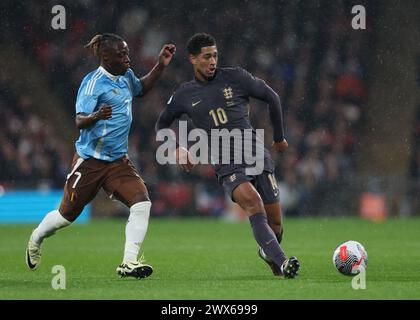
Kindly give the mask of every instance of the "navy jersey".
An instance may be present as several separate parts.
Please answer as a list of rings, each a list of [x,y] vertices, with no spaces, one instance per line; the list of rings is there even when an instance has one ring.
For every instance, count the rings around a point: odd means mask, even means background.
[[[201,82],[195,79],[180,86],[169,99],[166,107],[161,113],[156,125],[157,130],[170,127],[173,121],[185,114],[190,117],[195,127],[205,130],[210,138],[211,129],[241,130],[248,129],[252,130],[251,141],[254,150],[258,141],[261,146],[265,145],[256,134],[249,120],[249,98],[251,97],[259,99],[268,103],[270,112],[270,117],[273,127],[274,141],[282,141],[284,137],[280,100],[277,94],[263,81],[241,68],[218,68],[212,80],[205,82]],[[244,163],[240,164],[234,164],[233,157],[236,151],[232,143],[228,146],[222,143],[218,145],[221,150],[217,154],[221,157],[224,148],[228,147],[232,158],[230,164],[222,164],[222,159],[216,162],[215,166],[217,177],[222,177],[248,165]],[[264,148],[264,170],[272,172],[274,168],[268,149]],[[243,135],[243,141],[246,142],[247,136]]]

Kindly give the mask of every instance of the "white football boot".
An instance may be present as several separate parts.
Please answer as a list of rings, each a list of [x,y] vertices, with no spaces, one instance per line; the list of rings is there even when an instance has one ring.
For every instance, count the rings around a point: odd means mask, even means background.
[[[134,261],[136,262],[124,262],[119,265],[116,270],[117,273],[121,278],[126,277],[133,277],[139,279],[147,278],[148,277],[153,273],[153,269],[150,265],[144,264],[138,261]]]
[[[29,240],[26,251],[26,263],[30,270],[35,270],[39,267],[41,259],[41,250],[40,246]]]

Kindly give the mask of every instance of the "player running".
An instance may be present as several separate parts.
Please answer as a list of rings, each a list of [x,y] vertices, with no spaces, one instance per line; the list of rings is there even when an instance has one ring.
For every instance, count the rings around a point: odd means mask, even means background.
[[[183,84],[175,91],[169,100],[166,107],[161,113],[156,124],[156,130],[170,127],[174,120],[185,113],[190,117],[197,128],[204,129],[211,137],[211,129],[241,130],[252,129],[252,141],[248,141],[255,148],[259,141],[249,121],[249,96],[269,103],[270,117],[274,131],[273,143],[272,147],[275,152],[282,152],[289,146],[284,136],[281,105],[279,97],[264,81],[255,77],[243,69],[239,68],[217,68],[218,54],[215,40],[210,34],[200,33],[195,35],[188,41],[187,48],[189,55],[189,59],[193,66],[195,78],[191,81]],[[263,147],[264,159],[264,167],[261,174],[253,175],[246,174],[246,169],[250,166],[244,163],[236,164],[231,160],[230,164],[222,164],[221,156],[225,147],[222,143],[221,152],[216,152],[220,158],[215,167],[217,178],[231,197],[248,215],[255,239],[260,247],[258,252],[260,257],[270,266],[275,275],[293,278],[297,275],[300,265],[296,257],[287,258],[280,245],[282,238],[281,209],[279,201],[279,192],[274,175],[274,164],[267,149]],[[177,162],[183,157],[182,148],[177,147]],[[192,169],[193,165],[188,160],[186,164],[180,166],[186,170]],[[235,154],[236,150],[229,149],[229,155]],[[215,154],[213,149],[210,154]],[[190,157],[187,152],[186,158]]]
[[[153,87],[165,68],[170,62],[176,49],[174,44],[164,44],[159,54],[158,61],[151,71],[139,80],[130,68],[129,49],[124,39],[117,35],[106,33],[94,36],[85,47],[93,50],[93,54],[100,58],[100,67],[86,75],[80,86],[76,102],[76,125],[80,132],[79,139],[75,142],[76,152],[64,188],[64,194],[59,209],[49,212],[30,236],[26,253],[26,263],[31,270],[38,269],[41,259],[41,245],[44,239],[52,235],[58,230],[69,225],[76,220],[87,204],[94,198],[102,187],[109,196],[119,200],[127,206],[130,211],[125,230],[126,237],[123,261],[116,270],[121,277],[131,276],[140,279],[150,276],[153,271],[151,266],[138,261],[138,255],[147,231],[151,204],[146,186],[139,174],[128,157],[128,138],[132,117],[132,98],[143,96]]]

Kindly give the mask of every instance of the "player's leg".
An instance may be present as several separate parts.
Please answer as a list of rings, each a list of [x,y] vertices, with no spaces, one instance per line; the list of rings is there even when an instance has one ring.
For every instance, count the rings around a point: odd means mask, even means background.
[[[118,161],[118,165],[111,170],[104,185],[104,189],[127,206],[130,211],[125,230],[125,240],[123,261],[117,268],[117,272],[121,277],[130,276],[140,279],[150,276],[154,269],[149,265],[145,264],[142,258],[138,258],[141,248],[143,242],[147,232],[151,206],[151,202],[149,198],[148,191],[142,179],[129,160],[125,158]]]
[[[277,241],[281,244],[283,233],[282,217],[281,212],[281,206],[279,202],[275,203],[269,204],[264,204],[264,207],[267,215],[268,223],[271,229],[272,229],[276,236]]]
[[[125,235],[126,237],[123,262],[130,262],[137,261],[139,253],[147,232],[151,206],[151,202],[149,198],[147,188],[141,179],[132,179],[122,183],[114,193],[115,197],[126,205],[130,211],[125,230]]]
[[[64,218],[58,210],[53,210],[46,214],[46,215],[37,227],[33,231],[30,237],[27,245],[26,254],[26,263],[28,267],[32,270],[36,270],[39,266],[41,261],[41,245],[44,239],[54,234],[58,230],[67,226],[71,224],[71,222]]]
[[[253,185],[248,181],[239,184],[233,191],[232,196],[235,202],[242,207],[249,217],[254,236],[257,242],[267,255],[280,269],[280,274],[293,278],[296,274],[299,267],[297,259],[295,263],[295,258],[288,259],[279,244],[273,231],[268,224],[267,217],[261,197]]]
[[[273,173],[267,172],[263,172],[263,173],[255,177],[255,181],[254,184],[263,201],[265,210],[267,214],[268,223],[271,228],[275,234],[279,244],[281,243],[283,232],[282,220],[280,200],[279,195],[279,191],[276,179]]]
[[[78,217],[83,210],[84,206],[91,201],[99,189],[98,184],[100,178],[97,173],[98,165],[89,160],[84,162],[81,158],[75,157],[70,174],[68,176],[64,188],[64,194],[60,206],[58,210],[54,210],[46,214],[46,215],[37,227],[33,231],[28,242],[26,253],[26,263],[31,270],[35,270],[39,267],[41,259],[41,245],[44,239],[50,237],[58,230],[68,226]]]
[[[268,220],[268,224],[275,234],[277,240],[279,244],[281,244],[283,232],[281,217],[281,206],[279,200],[279,191],[276,180],[273,174],[268,172],[265,172],[255,177],[254,184],[263,201],[265,210],[266,210]],[[258,251],[258,255],[270,266],[274,274],[276,275],[280,272],[271,259],[265,254],[264,250],[260,247]]]
[[[275,203],[273,204],[265,204],[264,206],[267,216],[268,223],[270,227],[273,231],[279,244],[281,244],[283,232],[281,221],[281,208],[280,203]],[[258,255],[269,265],[272,270],[274,275],[279,275],[280,271],[276,264],[274,264],[272,260],[266,255],[262,247],[260,247],[258,251]]]

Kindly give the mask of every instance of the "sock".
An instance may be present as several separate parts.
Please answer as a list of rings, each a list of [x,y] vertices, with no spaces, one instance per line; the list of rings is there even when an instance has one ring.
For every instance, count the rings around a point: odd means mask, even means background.
[[[280,233],[275,233],[276,238],[279,244],[281,244],[283,234],[283,230],[282,229]],[[272,259],[268,257],[262,248],[261,249],[261,254],[265,260],[270,261],[271,263]]]
[[[31,241],[39,245],[43,242],[44,239],[54,234],[58,230],[71,224],[71,222],[67,220],[62,216],[58,210],[53,210],[46,215],[38,226],[33,232],[31,236]]]
[[[145,237],[147,231],[151,205],[151,201],[145,201],[134,204],[130,209],[130,213],[126,227],[125,231],[126,239],[125,245],[123,262],[132,262],[137,261],[138,254],[140,250],[141,245]]]
[[[275,233],[276,238],[279,244],[281,244],[283,233],[283,229],[281,229],[280,233]],[[261,247],[261,254],[265,260],[270,261],[272,261],[265,253],[263,249]]]
[[[263,250],[266,255],[280,267],[287,258],[286,258],[285,254],[279,244],[274,233],[267,223],[267,216],[263,213],[256,213],[249,217],[250,222],[253,230],[254,236],[257,242]]]

